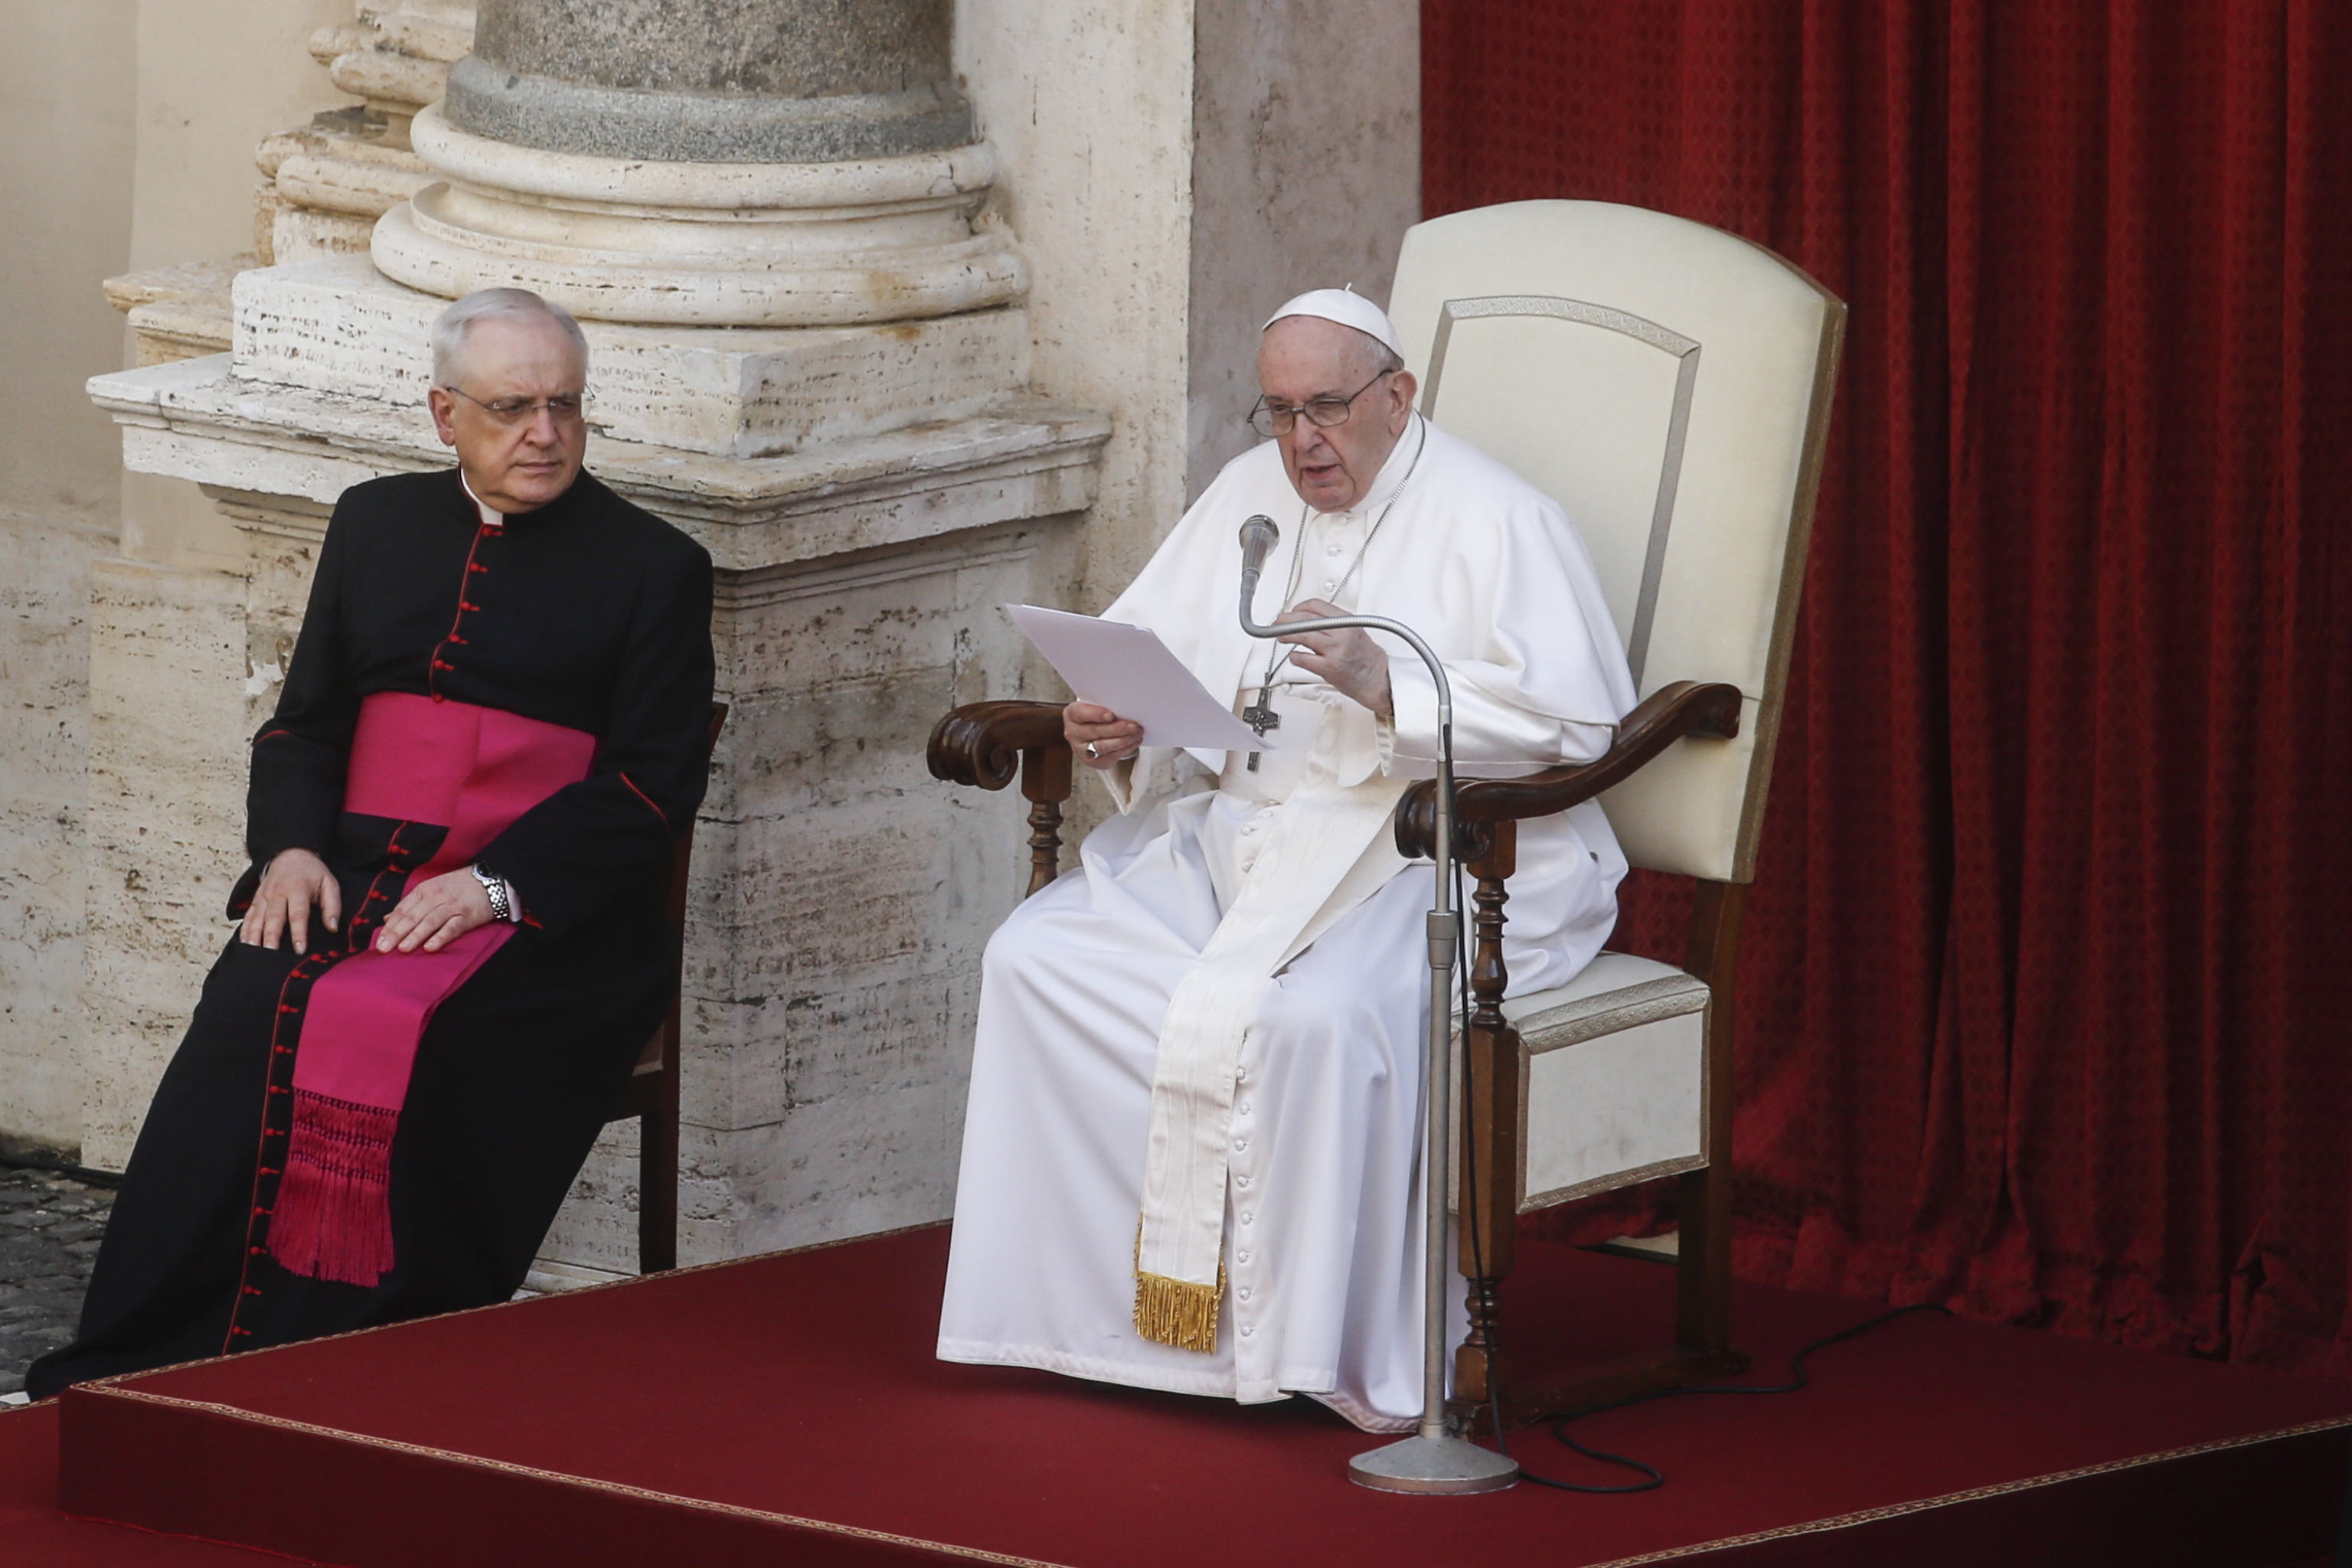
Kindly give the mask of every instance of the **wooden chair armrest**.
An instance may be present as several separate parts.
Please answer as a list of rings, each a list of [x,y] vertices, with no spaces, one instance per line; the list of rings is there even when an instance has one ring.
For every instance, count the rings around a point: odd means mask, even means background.
[[[926,750],[930,774],[942,781],[993,790],[1003,789],[1017,776],[1024,752],[1067,752],[1060,705],[1028,700],[1002,700],[967,704],[950,710],[935,725]],[[1066,761],[1060,771],[1063,780],[1069,778]],[[1060,798],[1066,799],[1069,793],[1066,783]]]
[[[1685,681],[1664,686],[1622,720],[1616,742],[1605,756],[1585,764],[1552,769],[1512,779],[1458,779],[1455,793],[1457,853],[1465,859],[1477,858],[1492,837],[1492,824],[1549,816],[1591,799],[1624,780],[1685,734],[1731,738],[1738,734],[1741,698],[1737,686]],[[1411,858],[1433,858],[1435,846],[1435,781],[1420,781],[1412,785],[1397,807],[1394,839],[1401,853]]]
[[[1000,700],[963,705],[950,711],[934,728],[927,747],[927,763],[934,778],[994,791],[1003,789],[1018,774],[1023,796],[1033,804],[1028,817],[1031,869],[1027,893],[1035,894],[1059,874],[1061,806],[1073,794],[1073,758],[1064,732],[1061,705],[1026,700]]]

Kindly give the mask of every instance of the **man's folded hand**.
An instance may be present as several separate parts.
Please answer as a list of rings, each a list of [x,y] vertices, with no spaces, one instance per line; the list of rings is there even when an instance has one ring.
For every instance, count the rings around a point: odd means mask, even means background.
[[[268,863],[257,891],[239,927],[239,939],[247,943],[274,948],[289,933],[294,952],[306,952],[311,914],[314,905],[327,932],[338,931],[341,916],[340,886],[323,861],[310,850],[295,848],[281,851]]]

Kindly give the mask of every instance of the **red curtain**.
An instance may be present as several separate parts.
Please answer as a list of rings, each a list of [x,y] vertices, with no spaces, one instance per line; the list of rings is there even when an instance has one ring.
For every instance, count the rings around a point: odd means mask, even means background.
[[[1424,0],[1424,204],[1431,214],[1528,196],[1596,198],[1657,207],[1748,236],[1803,265],[1853,307],[1780,750],[1740,969],[1737,1267],[1747,1277],[2193,1352],[2352,1373],[2352,8],[2336,0]],[[1688,889],[1637,876],[1619,942],[1674,957]],[[1553,1222],[1591,1231],[1643,1217],[1622,1198],[1609,1215]]]

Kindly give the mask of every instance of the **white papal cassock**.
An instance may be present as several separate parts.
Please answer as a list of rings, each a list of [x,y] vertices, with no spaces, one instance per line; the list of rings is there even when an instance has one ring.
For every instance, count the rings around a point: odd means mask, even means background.
[[[1426,1012],[1428,872],[1394,850],[1391,814],[1407,782],[1436,771],[1435,688],[1415,655],[1381,636],[1391,660],[1393,725],[1292,665],[1275,676],[1276,743],[1254,773],[1242,756],[1152,748],[1104,776],[1120,810],[1082,845],[1080,866],[1017,908],[987,950],[939,1355],[1253,1402],[1309,1393],[1367,1430],[1402,1429],[1420,1415],[1422,1225],[1417,1159]],[[1318,514],[1301,504],[1270,441],[1227,466],[1105,617],[1151,626],[1210,690],[1255,702],[1274,645],[1244,637],[1235,614],[1241,521],[1264,511],[1284,527],[1255,613],[1312,596],[1404,621],[1428,639],[1448,668],[1459,771],[1493,776],[1598,757],[1634,699],[1627,667],[1586,550],[1558,506],[1502,466],[1416,416],[1364,498],[1348,511]],[[1589,962],[1612,927],[1624,861],[1597,803],[1522,826],[1505,946],[1514,991],[1558,986]],[[1137,1332],[1138,1275],[1214,1284],[1223,1271],[1212,1352],[1152,1342]]]

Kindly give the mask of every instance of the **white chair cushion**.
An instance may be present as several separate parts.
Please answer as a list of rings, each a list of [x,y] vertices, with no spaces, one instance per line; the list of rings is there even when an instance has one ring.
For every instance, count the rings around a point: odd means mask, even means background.
[[[1517,1205],[1521,1213],[1706,1164],[1704,1068],[1709,990],[1705,984],[1670,965],[1606,951],[1565,987],[1505,1000],[1502,1011],[1521,1033],[1520,1142],[1523,1156]]]

